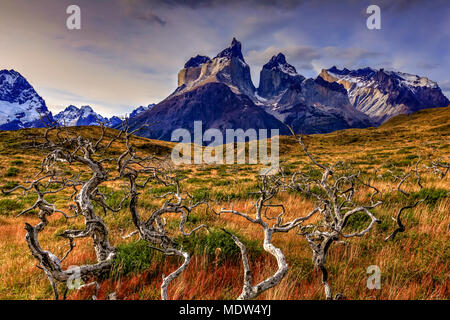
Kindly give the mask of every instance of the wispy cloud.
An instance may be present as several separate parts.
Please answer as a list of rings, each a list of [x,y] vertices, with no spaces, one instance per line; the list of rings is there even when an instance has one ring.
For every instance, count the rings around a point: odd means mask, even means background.
[[[131,107],[160,101],[176,88],[178,71],[190,57],[199,54],[214,56],[236,36],[243,44],[244,56],[251,67],[253,80],[257,84],[261,67],[275,54],[282,51],[301,74],[314,78],[321,69],[333,66],[353,68],[366,66],[392,68],[425,76],[448,88],[450,56],[445,53],[450,51],[450,8],[446,1],[437,0],[423,1],[377,1],[382,9],[382,30],[376,31],[368,30],[365,25],[367,3],[354,0],[333,1],[329,0],[250,0],[246,1],[200,0],[121,0],[101,1],[77,0],[82,12],[82,31],[68,31],[65,27],[66,7],[74,1],[69,0],[1,1],[0,9],[0,68],[15,69],[25,75],[50,106],[59,106],[77,102],[99,106],[106,115],[127,113]]]

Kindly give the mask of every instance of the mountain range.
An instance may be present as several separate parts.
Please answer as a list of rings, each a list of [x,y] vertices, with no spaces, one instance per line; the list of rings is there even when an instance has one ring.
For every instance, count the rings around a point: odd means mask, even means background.
[[[151,109],[133,118],[129,122],[133,129],[146,124],[152,124],[151,129],[139,131],[141,136],[170,141],[172,131],[178,128],[184,128],[192,132],[194,120],[202,121],[203,129],[216,128],[224,133],[227,128],[256,129],[278,128],[281,134],[288,133],[287,126],[291,127],[298,133],[325,133],[346,128],[361,128],[378,125],[395,115],[414,112],[424,108],[445,107],[450,103],[435,83],[425,78],[404,73],[370,69],[370,68],[351,71],[345,69],[341,71],[334,67],[328,70],[324,70],[314,79],[308,79],[297,73],[296,69],[286,61],[284,54],[280,53],[272,57],[263,67],[260,73],[260,82],[257,88],[252,83],[249,66],[244,59],[239,41],[233,39],[231,45],[217,54],[214,58],[198,55],[188,60],[178,75],[178,86],[174,92]]]
[[[37,128],[46,126],[52,123],[56,123],[62,126],[75,126],[98,125],[103,122],[107,127],[119,126],[122,123],[122,119],[116,116],[109,118],[103,116],[97,113],[89,106],[84,106],[78,107],[71,105],[54,116],[48,109],[44,100],[21,74],[14,70],[0,70],[0,130],[16,130],[26,128]],[[131,111],[127,118],[131,118],[151,108],[155,104],[151,104],[147,106],[141,106]]]
[[[279,129],[281,134],[289,134],[288,126],[298,133],[323,133],[350,128],[361,128],[380,125],[395,115],[412,113],[424,108],[443,107],[449,105],[449,101],[443,94],[437,83],[426,78],[401,72],[365,68],[356,70],[332,68],[323,70],[316,78],[306,78],[298,73],[295,67],[288,63],[282,52],[274,56],[262,67],[258,88],[251,81],[250,69],[242,53],[242,44],[234,38],[231,45],[218,53],[214,58],[198,55],[188,60],[178,74],[178,88],[160,103],[137,108],[128,114],[128,122],[132,130],[148,123],[153,125],[138,132],[140,136],[169,141],[174,129],[183,128],[193,132],[194,121],[202,121],[203,129],[215,128],[225,133],[226,129]],[[99,121],[110,127],[120,128],[122,119],[118,117],[107,118],[98,114],[89,106],[76,107],[72,105],[53,116],[42,99],[24,77],[14,70],[1,70],[0,75],[0,130],[15,130],[23,128],[40,127],[51,121],[67,126],[97,125]]]

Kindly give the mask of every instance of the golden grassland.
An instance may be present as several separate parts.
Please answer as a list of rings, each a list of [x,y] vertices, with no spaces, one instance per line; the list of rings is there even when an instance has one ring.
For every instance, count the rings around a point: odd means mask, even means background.
[[[383,194],[384,204],[373,211],[382,222],[363,237],[352,239],[344,243],[335,243],[330,250],[327,262],[330,283],[334,292],[341,292],[349,299],[449,299],[449,263],[450,189],[449,174],[443,179],[429,172],[422,175],[424,188],[421,192],[413,180],[402,188],[416,196],[429,195],[428,200],[403,214],[406,232],[400,233],[393,242],[384,242],[384,238],[396,227],[392,218],[402,206],[411,203],[410,199],[396,192],[396,183],[384,178],[375,179],[373,183]],[[320,162],[331,163],[340,160],[348,161],[366,177],[374,176],[374,169],[382,171],[394,167],[407,171],[414,167],[419,157],[446,158],[450,153],[450,107],[420,111],[412,115],[396,117],[378,128],[344,130],[328,134],[312,135],[306,138],[310,151]],[[220,228],[231,230],[248,243],[256,282],[276,271],[276,260],[262,250],[262,234],[260,229],[239,217],[230,215],[217,216],[199,208],[192,213],[188,228],[204,222],[211,226],[211,231],[201,231],[185,244],[195,254],[186,271],[169,287],[169,297],[176,299],[234,299],[239,295],[242,284],[242,268],[238,249]],[[24,240],[24,223],[38,223],[35,212],[16,218],[17,213],[34,203],[35,196],[18,193],[11,195],[0,195],[0,299],[52,299],[52,291],[45,274],[36,267],[36,260],[32,257]],[[162,275],[173,271],[180,262],[177,258],[164,256],[149,249],[134,238],[123,240],[122,233],[134,231],[129,213],[125,209],[118,213],[101,214],[110,229],[111,242],[118,247],[120,260],[109,277],[103,280],[98,298],[105,298],[112,292],[116,292],[119,299],[158,299]],[[259,167],[255,165],[191,165],[177,168],[177,173],[184,177],[183,184],[186,190],[199,199],[206,195],[216,201],[215,208],[231,207],[251,214],[252,192],[256,186]],[[292,231],[287,234],[275,234],[273,243],[283,250],[290,266],[289,273],[279,285],[261,295],[260,299],[324,299],[319,273],[313,268],[310,249],[304,238]],[[26,147],[32,140],[42,134],[42,130],[31,129],[13,132],[0,132],[0,185],[7,189],[22,183],[39,171],[42,154]],[[55,235],[68,228],[83,228],[83,219],[66,220],[61,216],[54,215],[40,238],[43,247],[61,257],[67,248],[65,242]],[[291,137],[280,137],[280,153],[282,165],[287,173],[314,169],[296,141]],[[303,215],[313,208],[312,200],[295,193],[283,193],[275,200],[286,207],[286,218]],[[95,255],[89,239],[76,241],[76,248],[63,263],[64,267],[96,261]],[[141,153],[170,154],[172,143],[136,138],[132,141]],[[139,208],[145,217],[159,204],[151,195],[165,192],[162,187],[142,192]],[[371,265],[379,265],[382,273],[382,290],[368,290],[366,268]],[[122,190],[120,183],[109,182],[103,191],[110,196],[111,204],[118,204]],[[60,209],[69,211],[68,193],[47,196]],[[88,299],[92,294],[91,289],[69,292],[68,299]],[[100,128],[86,127],[75,129],[84,136],[98,137]],[[359,228],[368,221],[356,218],[349,223],[349,228]],[[362,201],[366,201],[371,190],[363,189],[355,196]],[[114,143],[110,152],[116,155],[121,151],[121,144]],[[175,233],[176,223],[169,219],[168,225]],[[81,168],[67,167],[67,174]],[[114,130],[108,130],[107,135],[111,138]]]

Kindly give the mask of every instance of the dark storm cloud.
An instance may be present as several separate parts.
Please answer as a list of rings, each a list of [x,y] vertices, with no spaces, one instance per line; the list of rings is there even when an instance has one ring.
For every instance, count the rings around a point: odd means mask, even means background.
[[[272,7],[283,8],[287,9],[290,8],[294,8],[305,2],[311,2],[311,0],[241,0],[230,0],[226,1],[220,0],[121,0],[124,4],[133,6],[138,5],[148,5],[154,7],[158,7],[165,6],[172,7],[181,6],[193,8],[211,8],[235,6],[268,7],[266,8]]]
[[[374,0],[241,0],[113,0],[105,1],[79,0],[75,1],[82,9],[83,29],[76,32],[70,32],[65,28],[66,8],[73,0],[46,0],[34,1],[24,0],[0,1],[0,68],[15,69],[29,77],[49,106],[62,106],[75,103],[93,104],[100,112],[110,116],[129,112],[130,107],[161,101],[177,87],[177,73],[189,58],[198,54],[213,56],[228,45],[234,36],[241,40],[244,58],[250,66],[254,83],[258,83],[260,69],[272,56],[282,52],[297,71],[307,77],[316,77],[322,68],[334,66],[351,68],[370,67],[392,69],[425,76],[439,84],[448,96],[450,87],[448,75],[450,63],[450,13],[449,0],[410,1]],[[381,6],[382,30],[368,30],[366,26],[367,8],[371,3]],[[73,95],[63,93],[47,88],[57,88]]]
[[[125,15],[127,16],[149,24],[158,24],[162,26],[166,25],[166,21],[159,15],[150,7],[148,7],[144,1],[136,0],[126,0],[121,2],[122,7]]]
[[[387,10],[397,12],[401,12],[407,10],[416,8],[422,6],[420,5],[428,4],[439,5],[448,4],[448,0],[398,0],[392,1],[394,0],[384,0],[380,1],[374,1],[374,4],[376,4],[380,6],[381,10]]]

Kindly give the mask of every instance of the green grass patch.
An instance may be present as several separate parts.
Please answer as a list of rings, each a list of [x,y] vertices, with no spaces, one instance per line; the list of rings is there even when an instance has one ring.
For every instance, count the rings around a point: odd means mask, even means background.
[[[15,161],[11,161],[10,164],[13,165],[22,165],[25,163],[21,160],[13,160]]]
[[[11,190],[12,189],[19,185],[20,184],[16,181],[9,181],[1,187],[5,191]]]
[[[117,254],[114,260],[110,275],[112,277],[116,279],[121,276],[125,276],[131,274],[137,274],[149,268],[153,260],[154,262],[162,263],[164,259],[164,255],[160,252],[150,248],[147,242],[143,240],[138,240],[140,241],[124,244],[117,245]]]
[[[21,202],[15,199],[1,199],[0,202],[0,215],[8,216],[17,214],[24,208],[24,204]]]
[[[7,172],[6,172],[4,176],[7,177],[14,177],[18,175],[19,171],[19,169],[15,167],[10,167]]]
[[[423,188],[423,189],[417,192],[412,193],[411,195],[414,200],[425,199],[425,203],[432,206],[436,205],[437,203],[443,199],[448,197],[448,191],[444,189],[428,188]]]
[[[216,258],[216,250],[220,247],[220,256],[225,258],[240,259],[240,250],[231,237],[221,229],[211,229],[208,233],[204,232],[198,232],[189,237],[183,237],[177,240],[183,244],[183,247],[187,250],[196,254],[206,254],[209,258],[214,259]],[[240,241],[246,245],[248,254],[254,257],[260,256],[262,253],[261,245],[255,240],[249,240],[235,232],[231,232],[240,239]]]

